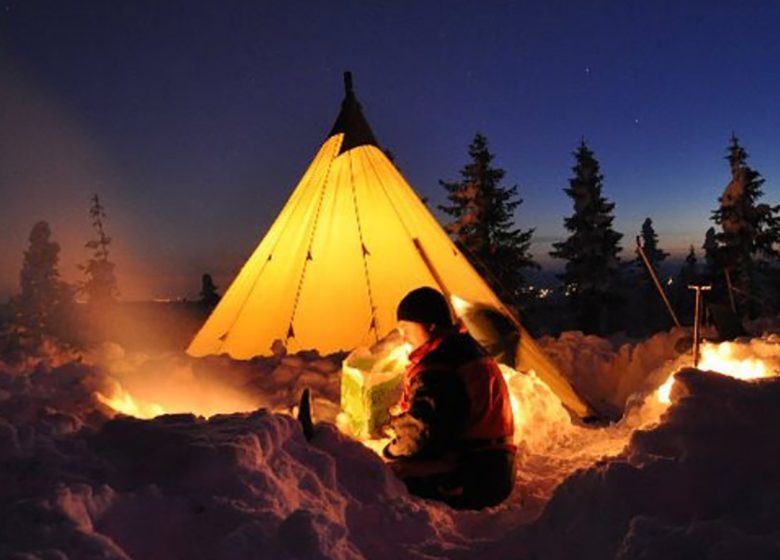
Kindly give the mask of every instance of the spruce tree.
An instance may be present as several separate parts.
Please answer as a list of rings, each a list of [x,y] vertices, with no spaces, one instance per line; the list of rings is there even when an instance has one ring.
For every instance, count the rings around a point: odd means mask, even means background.
[[[60,245],[51,239],[51,230],[47,221],[40,221],[34,225],[29,236],[29,247],[25,252],[20,277],[20,293],[11,298],[10,305],[14,322],[24,330],[25,334],[39,341],[43,335],[60,335],[73,310],[73,292],[70,286],[60,279],[58,268]]]
[[[639,297],[639,307],[643,313],[642,322],[645,331],[652,332],[662,328],[668,328],[669,324],[667,311],[664,303],[637,248],[636,250],[637,256],[634,262],[637,272],[638,283],[635,295]],[[653,269],[658,275],[660,280],[660,265],[670,254],[659,248],[657,235],[652,225],[652,221],[648,216],[643,223],[641,228],[640,239],[645,255]]]
[[[575,175],[569,180],[570,187],[563,190],[573,201],[574,213],[564,220],[564,226],[571,234],[566,240],[553,244],[554,249],[549,255],[566,261],[564,273],[559,276],[564,284],[565,291],[575,314],[578,328],[584,331],[605,334],[613,325],[608,325],[608,310],[613,310],[622,300],[619,291],[621,262],[617,254],[622,250],[618,244],[623,235],[612,230],[614,203],[609,202],[602,195],[602,179],[599,163],[583,139],[575,154],[576,164],[572,169]]]
[[[688,286],[694,284],[698,284],[701,280],[698,265],[698,261],[693,244],[691,245],[682,266],[679,270],[675,284],[675,297],[676,309],[679,318],[682,323],[693,323],[694,303],[695,296],[693,292]]]
[[[687,254],[678,276],[683,283],[691,284],[699,281],[698,262],[695,250],[693,245],[690,245],[688,254]]]
[[[505,187],[501,185],[506,171],[492,166],[494,155],[490,153],[486,137],[477,133],[469,147],[470,161],[460,169],[461,180],[452,182],[440,181],[440,185],[447,191],[448,205],[440,205],[439,209],[454,219],[445,225],[446,230],[480,273],[485,277],[499,296],[508,304],[516,304],[521,300],[526,279],[523,273],[526,269],[539,268],[529,253],[533,229],[524,230],[514,227],[513,214],[522,201],[518,196],[518,186]]]
[[[707,229],[702,247],[704,251],[707,272],[706,276],[712,282],[720,273],[721,268],[719,251],[716,232],[714,226]]]
[[[80,288],[87,297],[88,303],[99,307],[114,303],[119,293],[115,273],[115,264],[109,260],[109,246],[113,240],[106,233],[104,224],[106,214],[97,194],[92,197],[89,214],[97,237],[85,243],[85,247],[93,251],[92,255],[84,265],[80,265],[80,269],[84,272],[87,277]]]
[[[720,264],[729,276],[740,315],[755,316],[761,302],[767,297],[765,281],[770,263],[775,262],[780,254],[780,205],[771,206],[758,201],[763,195],[762,187],[764,180],[760,173],[747,165],[748,154],[733,133],[726,158],[729,162],[732,178],[724,193],[719,200],[720,207],[712,213],[711,219],[722,228],[715,236],[717,244]]]
[[[201,306],[209,310],[213,309],[219,302],[221,298],[217,287],[214,283],[210,274],[206,273],[202,275],[200,296],[198,302]]]
[[[700,282],[711,285],[711,290],[707,296],[710,305],[728,305],[729,298],[725,274],[722,262],[722,257],[718,243],[717,237],[717,233],[714,227],[709,227],[705,233],[705,238],[701,247],[704,252],[704,266],[702,271],[700,271]]]
[[[642,225],[640,239],[646,256],[656,271],[657,271],[660,265],[670,254],[660,249],[658,245],[658,237],[653,227],[651,218],[647,217]],[[637,260],[642,261],[640,256],[637,249]],[[642,266],[644,268],[643,264],[639,262]]]

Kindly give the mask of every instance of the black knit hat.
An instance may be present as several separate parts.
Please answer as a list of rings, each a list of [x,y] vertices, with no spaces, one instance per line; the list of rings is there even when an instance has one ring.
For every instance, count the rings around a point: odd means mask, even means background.
[[[443,327],[448,327],[452,325],[452,320],[449,307],[445,298],[441,293],[429,287],[421,287],[410,292],[402,299],[397,308],[397,320],[402,320],[425,324],[431,324]]]

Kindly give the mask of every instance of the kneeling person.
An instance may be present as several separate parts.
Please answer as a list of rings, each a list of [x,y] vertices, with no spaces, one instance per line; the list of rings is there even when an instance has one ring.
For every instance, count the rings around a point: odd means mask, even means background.
[[[405,373],[399,411],[390,421],[394,437],[384,450],[385,456],[393,460],[392,467],[414,495],[442,501],[456,508],[477,509],[497,504],[510,495],[514,482],[514,460],[516,449],[512,442],[514,424],[508,389],[497,364],[467,332],[461,332],[453,323],[445,297],[432,288],[423,287],[410,292],[400,303],[397,310],[398,328],[405,341],[411,344],[410,364]]]

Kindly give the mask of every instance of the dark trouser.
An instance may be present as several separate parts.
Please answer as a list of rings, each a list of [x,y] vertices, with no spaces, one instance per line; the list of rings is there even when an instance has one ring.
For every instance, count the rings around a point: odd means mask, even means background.
[[[464,454],[457,468],[450,472],[420,477],[409,477],[403,479],[410,493],[420,497],[444,502],[456,509],[479,509],[495,505],[507,498],[513,489],[515,478],[514,452],[502,449],[475,451]]]

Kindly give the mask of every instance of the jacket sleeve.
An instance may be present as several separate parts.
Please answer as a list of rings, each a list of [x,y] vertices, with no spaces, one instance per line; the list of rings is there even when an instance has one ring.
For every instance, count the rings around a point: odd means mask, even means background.
[[[412,459],[438,459],[454,449],[458,437],[463,430],[468,413],[468,399],[465,389],[456,372],[444,369],[429,369],[419,374],[413,384],[408,412],[394,418],[391,423],[395,436],[385,451],[388,456]]]

